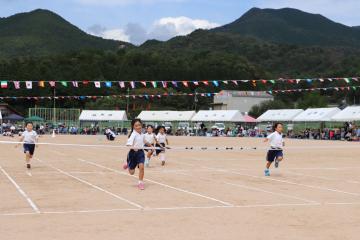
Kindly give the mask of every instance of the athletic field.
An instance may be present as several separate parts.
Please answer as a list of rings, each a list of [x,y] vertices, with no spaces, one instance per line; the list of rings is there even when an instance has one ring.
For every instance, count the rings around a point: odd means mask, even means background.
[[[172,240],[212,239],[216,240],[235,239],[274,239],[355,240],[359,239],[360,223],[360,144],[356,143],[301,140],[286,140],[285,159],[277,170],[272,170],[270,178],[263,176],[267,144],[262,143],[262,139],[228,138],[169,137],[171,146],[245,147],[243,151],[225,150],[187,150],[175,149],[167,151],[167,163],[164,168],[156,158],[152,160],[151,167],[145,170],[145,192],[136,188],[137,178],[128,175],[121,167],[127,152],[125,148],[44,145],[37,148],[30,172],[26,170],[21,149],[9,144],[0,144],[0,240],[31,239],[43,240],[62,239],[91,240],[95,239],[110,240],[115,239]],[[125,137],[118,137],[115,142],[107,142],[103,136],[48,136],[40,138],[40,142],[124,146]],[[0,137],[0,141],[9,141],[9,138]]]

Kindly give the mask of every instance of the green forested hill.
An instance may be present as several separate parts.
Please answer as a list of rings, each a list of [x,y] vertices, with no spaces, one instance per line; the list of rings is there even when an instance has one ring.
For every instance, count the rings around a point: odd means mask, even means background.
[[[18,14],[5,18],[0,18],[0,57],[35,56],[57,54],[61,54],[72,51],[78,51],[83,49],[116,50],[122,45],[130,45],[130,44],[119,42],[120,41],[107,40],[87,34],[51,11],[38,9],[31,12]]]

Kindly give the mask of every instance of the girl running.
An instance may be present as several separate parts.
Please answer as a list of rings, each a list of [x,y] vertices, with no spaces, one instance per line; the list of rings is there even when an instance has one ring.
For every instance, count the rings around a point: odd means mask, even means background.
[[[276,123],[273,128],[274,132],[267,136],[267,138],[263,141],[266,142],[270,141],[270,149],[268,150],[267,157],[267,162],[265,172],[265,176],[270,176],[270,171],[269,169],[272,163],[275,161],[275,168],[279,168],[279,162],[283,160],[283,152],[282,147],[285,146],[282,135],[283,127],[282,123]]]
[[[156,146],[163,149],[156,150],[157,155],[158,155],[161,162],[162,162],[162,166],[166,165],[165,164],[165,149],[166,145],[170,145],[169,144],[165,131],[165,127],[164,126],[160,126],[159,131],[156,137],[157,142]]]
[[[33,130],[33,123],[30,122],[26,123],[26,128],[24,132],[22,134],[20,138],[19,142],[23,142],[23,147],[25,155],[25,158],[27,169],[31,169],[31,160],[34,154],[35,150],[35,146],[37,147],[39,146],[35,144],[38,142],[38,136],[36,132],[36,131]],[[20,146],[20,143],[16,146],[16,147]]]
[[[145,189],[143,181],[144,177],[144,166],[145,158],[143,148],[145,143],[144,140],[144,134],[142,134],[142,123],[140,119],[134,119],[131,123],[131,131],[126,144],[127,146],[131,147],[131,149],[128,154],[126,164],[125,162],[123,168],[126,169],[124,170],[129,169],[129,171],[130,175],[134,175],[136,167],[140,168],[139,169],[139,178],[138,187],[141,191]]]
[[[156,138],[153,132],[153,130],[154,130],[152,125],[148,125],[147,127],[147,131],[144,137],[145,143],[145,147],[155,147],[156,142],[157,144]],[[150,149],[145,149],[146,153],[145,160],[145,166],[148,167],[149,167],[149,164],[152,154],[153,156],[154,150]]]

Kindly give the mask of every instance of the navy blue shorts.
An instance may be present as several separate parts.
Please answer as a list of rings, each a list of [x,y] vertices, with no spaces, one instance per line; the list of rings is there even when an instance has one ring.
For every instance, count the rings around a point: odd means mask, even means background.
[[[35,144],[32,144],[24,143],[23,147],[24,151],[24,153],[29,152],[31,156],[32,154],[33,156],[35,149]]]
[[[166,144],[165,146],[165,143],[160,143],[155,145],[157,146],[155,147],[161,148],[165,148]],[[164,153],[165,151],[165,149],[160,150],[162,149],[157,149],[156,152],[157,155],[161,153]]]
[[[135,150],[130,150],[130,152],[128,154],[127,159],[128,167],[130,170],[134,170],[140,164],[144,164],[145,160],[144,150],[143,152],[143,150],[133,151]]]
[[[267,154],[267,160],[268,162],[272,162],[278,158],[281,157],[283,157],[283,150],[269,150]]]

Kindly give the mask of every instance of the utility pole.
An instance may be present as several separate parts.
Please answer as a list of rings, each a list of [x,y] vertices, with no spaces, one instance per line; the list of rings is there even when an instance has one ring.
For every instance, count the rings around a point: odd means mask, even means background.
[[[197,109],[197,105],[198,101],[197,90],[195,90],[194,98],[194,102],[195,112]]]
[[[53,91],[53,124],[55,127],[56,121],[56,90],[54,86]]]
[[[130,92],[130,88],[127,88],[127,97],[126,95],[127,102],[127,106],[126,109],[128,115],[129,112],[129,104]]]

